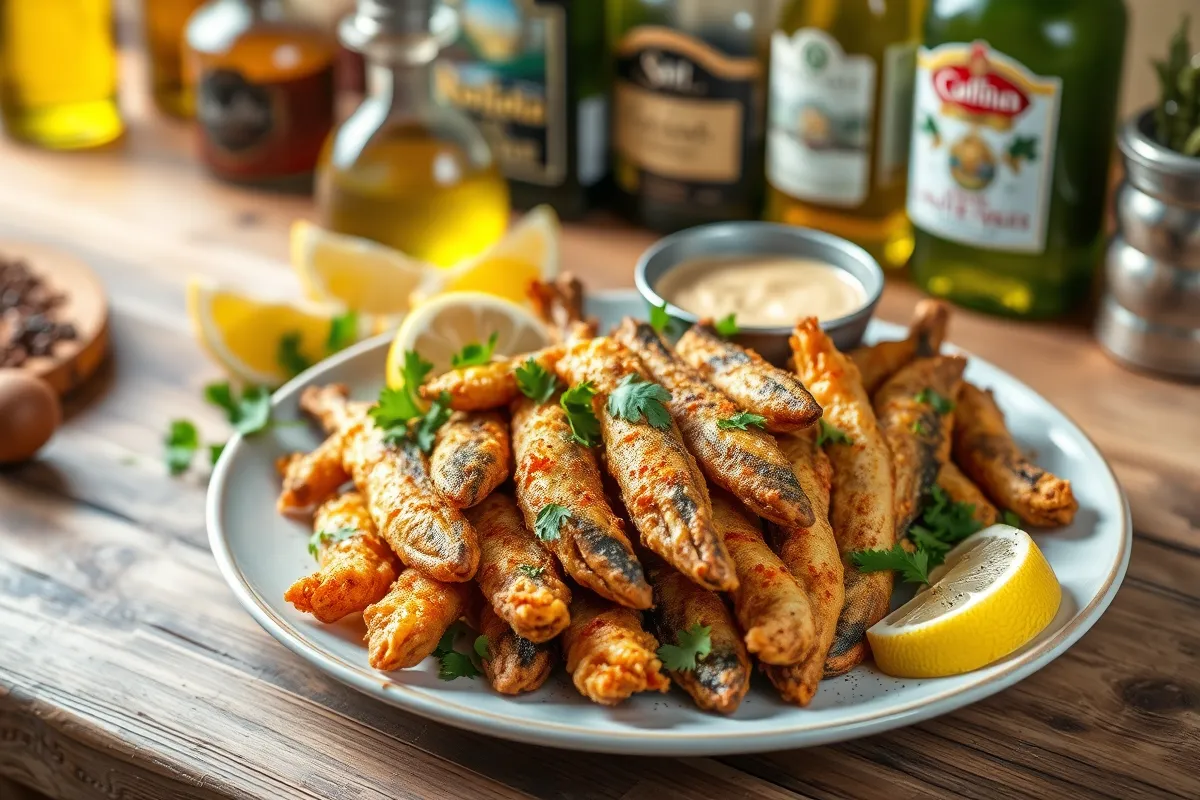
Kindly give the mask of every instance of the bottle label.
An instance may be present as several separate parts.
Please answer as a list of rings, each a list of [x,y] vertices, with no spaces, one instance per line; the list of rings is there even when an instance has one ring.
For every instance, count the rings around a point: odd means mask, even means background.
[[[616,47],[616,79],[614,87],[614,148],[623,161],[615,177],[622,189],[665,204],[714,207],[746,201],[747,181],[743,181],[748,140],[754,140],[754,124],[759,106],[761,67],[756,59],[726,55],[703,41],[665,27],[645,26],[631,29]]]
[[[467,113],[481,128],[508,179],[546,186],[560,186],[569,176],[566,66],[567,12],[563,6],[526,0],[446,0],[459,14],[460,34],[456,42],[441,53],[434,69],[434,97]]]
[[[270,178],[305,174],[314,168],[322,146],[333,125],[334,107],[334,71],[330,63],[318,71],[286,81],[255,83],[248,80],[238,71],[224,68],[201,71],[197,85],[196,114],[202,133],[202,156],[217,171],[236,178]]]
[[[772,35],[770,69],[770,95],[766,163],[767,180],[776,188],[794,198],[843,207],[858,207],[870,193],[870,150],[876,75],[876,65],[869,56],[846,54],[836,40],[822,30],[806,27],[789,36],[778,30]]]
[[[912,222],[924,231],[949,240],[988,249],[1033,253],[1044,251],[1062,86],[1060,78],[1035,75],[1015,60],[991,49],[985,41],[954,43],[920,50],[916,80],[909,188],[907,207]]]

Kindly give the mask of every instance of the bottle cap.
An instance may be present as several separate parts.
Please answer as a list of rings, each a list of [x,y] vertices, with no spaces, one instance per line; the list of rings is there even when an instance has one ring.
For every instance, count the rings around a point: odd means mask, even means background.
[[[439,51],[458,35],[458,21],[455,11],[442,3],[436,3],[432,0],[358,0],[356,10],[342,19],[338,29],[340,41],[348,48],[361,53],[369,59],[392,63],[422,64],[433,60]]]

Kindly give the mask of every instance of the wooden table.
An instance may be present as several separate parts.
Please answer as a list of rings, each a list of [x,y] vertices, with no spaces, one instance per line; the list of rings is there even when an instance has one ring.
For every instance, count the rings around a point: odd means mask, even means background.
[[[200,400],[201,385],[217,375],[188,332],[182,287],[191,272],[281,295],[297,292],[285,261],[287,224],[312,210],[308,201],[238,190],[210,181],[194,163],[185,126],[156,119],[139,93],[129,99],[132,130],[124,146],[99,154],[50,154],[0,143],[0,238],[19,237],[66,247],[92,263],[112,294],[112,362],[68,403],[68,422],[36,462],[0,471],[0,799],[28,797],[16,782],[59,798],[255,798],[696,797],[1198,797],[1200,781],[1200,391],[1121,370],[1105,358],[1083,326],[1018,325],[960,311],[953,323],[952,340],[1012,372],[1063,408],[1091,435],[1114,466],[1132,504],[1136,542],[1126,582],[1104,619],[1067,654],[1015,688],[949,716],[873,738],[811,750],[715,759],[614,758],[513,744],[450,728],[386,707],[334,682],[281,647],[238,606],[218,574],[204,535],[204,477],[169,478],[159,456],[168,419],[190,416],[211,436],[224,435],[221,419]],[[566,229],[562,261],[597,287],[629,286],[634,259],[653,236],[609,220]],[[903,284],[889,286],[879,313],[886,319],[905,321],[919,295]]]

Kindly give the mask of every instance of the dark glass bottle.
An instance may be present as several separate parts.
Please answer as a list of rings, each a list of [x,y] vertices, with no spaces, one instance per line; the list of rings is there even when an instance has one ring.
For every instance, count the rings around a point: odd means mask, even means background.
[[[659,230],[672,230],[706,222],[758,217],[763,193],[763,123],[766,55],[774,22],[772,0],[613,0],[609,3],[608,31],[613,77],[613,177],[624,211],[643,224]]]
[[[603,4],[594,0],[444,0],[459,13],[460,31],[455,41],[441,53],[434,69],[434,96],[468,114],[484,133],[509,183],[513,204],[522,208],[547,202],[565,217],[578,216],[596,201],[595,195],[607,170],[608,133],[603,61]]]

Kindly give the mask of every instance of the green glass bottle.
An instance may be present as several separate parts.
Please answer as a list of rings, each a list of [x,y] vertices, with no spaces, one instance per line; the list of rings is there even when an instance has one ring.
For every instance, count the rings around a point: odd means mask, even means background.
[[[924,44],[918,56],[907,209],[916,231],[911,268],[914,280],[930,293],[973,308],[1017,317],[1044,318],[1060,315],[1086,299],[1101,255],[1103,222],[1127,19],[1123,0],[931,0],[924,24]]]

